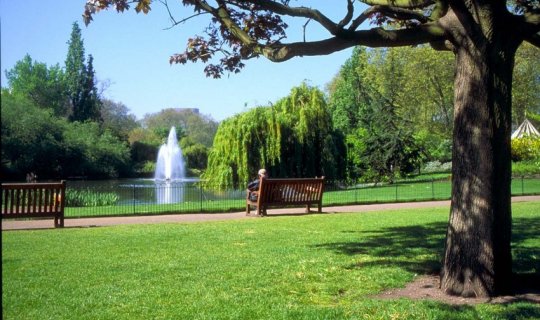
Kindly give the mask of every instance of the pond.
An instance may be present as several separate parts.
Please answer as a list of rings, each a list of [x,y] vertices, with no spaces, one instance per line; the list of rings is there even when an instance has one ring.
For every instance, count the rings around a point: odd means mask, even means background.
[[[244,190],[220,192],[222,191],[203,189],[199,184],[199,178],[186,178],[184,179],[169,181],[149,179],[128,179],[106,180],[75,180],[67,181],[67,188],[75,190],[90,190],[94,192],[104,192],[115,193],[118,197],[117,205],[148,204],[168,204],[181,203],[186,201],[191,202],[209,200],[215,200],[228,199],[245,196]]]

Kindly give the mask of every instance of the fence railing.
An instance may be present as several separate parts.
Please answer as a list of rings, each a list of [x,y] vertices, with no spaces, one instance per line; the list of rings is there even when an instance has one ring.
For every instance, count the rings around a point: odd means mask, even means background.
[[[110,216],[131,215],[140,215],[178,213],[221,212],[242,211],[245,207],[245,190],[215,190],[204,188],[196,183],[162,184],[150,184],[140,185],[134,184],[94,187],[72,187],[68,181],[65,213],[66,217]],[[323,197],[323,206],[376,203],[417,201],[440,200],[449,199],[451,194],[451,183],[448,178],[441,180],[406,180],[391,184],[356,184],[350,185],[342,182],[328,181],[325,185],[325,189]],[[521,177],[512,179],[512,195],[529,195],[540,194],[540,177]]]

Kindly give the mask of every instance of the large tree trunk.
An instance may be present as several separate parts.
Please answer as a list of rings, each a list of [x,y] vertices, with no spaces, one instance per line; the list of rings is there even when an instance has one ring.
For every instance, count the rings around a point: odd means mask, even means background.
[[[441,279],[441,289],[448,293],[467,297],[471,296],[484,297],[505,293],[510,289],[512,270],[511,247],[511,169],[510,146],[511,120],[511,86],[514,55],[517,45],[516,41],[505,37],[502,27],[505,22],[497,19],[493,12],[468,12],[462,8],[456,15],[452,11],[446,19],[448,31],[452,34],[456,57],[454,128],[453,141],[452,200]],[[489,15],[491,19],[478,20]],[[489,38],[496,33],[499,38]],[[499,28],[495,33],[493,28]]]

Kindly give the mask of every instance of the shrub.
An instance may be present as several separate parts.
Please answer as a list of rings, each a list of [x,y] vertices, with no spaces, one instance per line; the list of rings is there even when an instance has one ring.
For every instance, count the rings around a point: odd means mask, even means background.
[[[536,160],[534,160],[515,162],[512,163],[512,174],[515,176],[524,176],[539,175],[540,173],[540,159]]]
[[[512,139],[511,144],[512,161],[522,161],[540,159],[540,138],[525,137],[523,138]]]
[[[426,163],[422,171],[422,172],[426,173],[445,172],[450,172],[452,168],[452,164],[453,163],[449,162],[442,163],[438,161],[432,161]]]
[[[112,192],[97,192],[90,190],[82,190],[66,189],[66,201],[65,205],[68,207],[86,207],[103,206],[114,205],[118,201],[119,197],[118,195]]]

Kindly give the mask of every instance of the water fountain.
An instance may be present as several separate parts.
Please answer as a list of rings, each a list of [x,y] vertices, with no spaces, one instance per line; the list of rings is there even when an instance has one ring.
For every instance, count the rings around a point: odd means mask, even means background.
[[[156,165],[155,175],[156,191],[156,202],[161,204],[168,203],[175,203],[182,202],[184,187],[182,181],[185,177],[185,168],[184,161],[181,149],[178,145],[178,143],[175,126],[172,126],[168,136],[167,143],[162,145],[159,150]]]
[[[167,143],[162,145],[159,149],[154,179],[157,180],[161,180],[170,181],[185,179],[185,167],[182,152],[178,144],[175,126],[172,126],[168,136]]]

